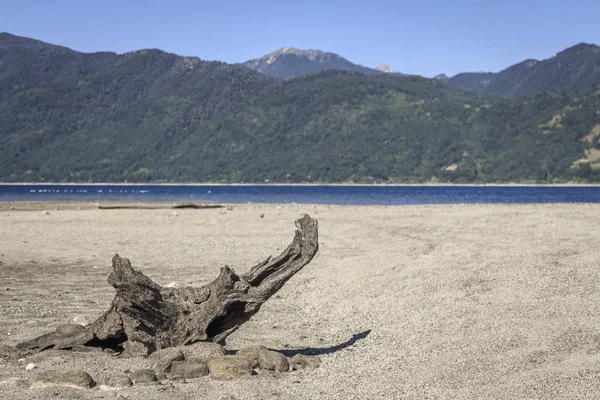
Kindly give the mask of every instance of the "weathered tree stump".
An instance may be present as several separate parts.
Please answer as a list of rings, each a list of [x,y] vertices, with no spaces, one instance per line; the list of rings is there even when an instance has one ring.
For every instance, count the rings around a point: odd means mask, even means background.
[[[276,258],[269,257],[242,275],[237,275],[233,269],[227,266],[223,267],[215,280],[203,287],[165,288],[155,283],[141,272],[133,269],[128,259],[115,255],[112,261],[113,271],[107,280],[116,290],[116,295],[109,310],[85,329],[52,332],[18,345],[18,349],[29,352],[42,351],[46,349],[71,349],[75,346],[88,346],[110,348],[127,356],[146,355],[159,349],[202,341],[225,342],[226,337],[251,318],[269,298],[283,286],[285,282],[312,260],[318,250],[318,222],[306,214],[296,222],[297,230],[292,243]]]

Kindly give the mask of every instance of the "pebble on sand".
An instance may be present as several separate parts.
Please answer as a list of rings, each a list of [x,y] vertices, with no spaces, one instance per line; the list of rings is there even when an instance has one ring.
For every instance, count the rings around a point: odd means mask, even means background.
[[[196,359],[205,361],[209,359],[209,358],[221,356],[226,354],[225,348],[217,343],[211,342],[199,342],[192,344],[180,347],[180,348],[184,353],[187,359]]]
[[[143,384],[154,383],[158,381],[156,375],[154,371],[150,369],[143,369],[132,372],[129,377],[134,384]]]
[[[288,359],[282,354],[278,352],[269,350],[265,347],[260,345],[252,347],[240,349],[235,355],[247,359],[251,364],[253,368],[258,367],[265,370],[270,370],[278,372],[287,372],[289,369]]]
[[[236,352],[236,356],[238,356],[247,359],[251,364],[253,368],[257,367],[259,362],[258,363],[259,354],[263,351],[267,351],[267,348],[261,345],[257,345],[259,346],[255,346],[241,349]]]
[[[310,356],[298,354],[292,357],[289,361],[291,369],[293,370],[314,369],[318,368],[321,362],[320,358],[316,356]]]
[[[232,380],[234,379],[252,375],[254,373],[250,361],[242,357],[231,355],[223,356],[210,358],[207,362],[211,378],[217,380]]]
[[[30,371],[38,367],[37,366],[35,363],[28,363],[25,368],[28,371]]]
[[[264,350],[259,352],[258,361],[260,369],[275,371],[276,372],[286,372],[289,370],[289,366],[287,358],[282,354],[278,352],[264,349]]]
[[[170,371],[171,365],[174,361],[181,361],[185,359],[184,353],[180,350],[175,348],[164,348],[166,349],[161,349],[151,354],[148,358],[152,369],[156,372],[160,372],[165,373]]]
[[[131,387],[133,384],[131,380],[127,375],[122,374],[120,375],[114,375],[108,376],[100,387],[100,389],[105,390],[116,390]]]
[[[205,362],[198,360],[190,360],[188,361],[174,361],[171,366],[170,371],[168,378],[172,380],[181,380],[199,378],[205,376],[209,374],[209,370]]]
[[[54,370],[49,370],[41,372],[29,388],[32,389],[43,389],[48,387],[61,386],[82,389],[89,389],[95,386],[95,383],[91,376],[84,371],[78,370],[67,370],[58,369]]]

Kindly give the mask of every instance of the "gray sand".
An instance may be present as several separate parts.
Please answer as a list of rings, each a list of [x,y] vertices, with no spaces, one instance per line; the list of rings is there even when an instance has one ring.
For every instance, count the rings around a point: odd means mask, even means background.
[[[0,345],[11,345],[44,333],[76,316],[94,319],[107,309],[115,291],[106,282],[112,256],[117,252],[160,284],[201,285],[213,279],[224,263],[242,272],[268,255],[276,255],[292,240],[295,219],[306,212],[320,220],[320,245],[319,255],[268,302],[256,316],[228,339],[228,350],[258,344],[277,350],[314,349],[324,352],[320,369],[283,374],[264,373],[241,381],[217,382],[206,377],[170,386],[141,386],[116,392],[71,389],[15,390],[0,392],[0,398],[114,398],[118,395],[128,398],[292,399],[451,398],[461,399],[600,398],[600,205],[478,205],[379,207],[236,205],[230,210],[154,210],[97,210],[87,203],[65,204],[0,203]],[[0,359],[0,380],[16,377],[30,379],[45,368],[84,368],[98,383],[108,374],[145,365],[143,360],[119,360],[104,354],[49,351],[22,361]],[[28,362],[36,362],[38,369],[25,371]]]

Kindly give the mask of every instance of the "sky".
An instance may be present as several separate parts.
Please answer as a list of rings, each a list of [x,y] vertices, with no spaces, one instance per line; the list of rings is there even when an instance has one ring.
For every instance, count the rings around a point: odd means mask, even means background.
[[[459,72],[476,71],[498,71],[528,58],[545,59],[566,48],[582,42],[600,44],[600,0],[372,0],[368,1],[312,0],[293,1],[249,0],[165,0],[161,1],[151,0],[0,0],[0,31],[33,38],[87,52],[110,51],[120,53],[147,48],[156,48],[183,55],[232,63],[260,57],[281,47],[322,50],[336,53],[355,63],[373,67],[386,62],[399,72],[429,76],[445,73],[451,76]]]

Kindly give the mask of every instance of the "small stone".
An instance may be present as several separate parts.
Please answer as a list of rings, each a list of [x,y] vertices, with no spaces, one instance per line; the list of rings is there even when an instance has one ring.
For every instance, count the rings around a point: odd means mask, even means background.
[[[189,361],[174,361],[171,366],[170,372],[168,378],[172,380],[177,380],[192,379],[197,378],[208,375],[209,371],[206,363],[200,360],[191,360]]]
[[[116,390],[131,387],[133,384],[131,380],[128,376],[124,375],[111,375],[106,378],[103,383],[100,387],[100,389],[105,390]]]
[[[232,380],[234,379],[252,375],[253,371],[250,361],[244,358],[236,356],[221,356],[210,358],[207,362],[211,378],[217,380]]]
[[[269,350],[259,351],[258,363],[260,368],[266,370],[270,370],[278,372],[287,372],[289,369],[289,365],[286,357],[282,354],[278,352]]]
[[[143,369],[132,372],[129,377],[134,384],[145,384],[157,382],[157,378],[155,372],[150,369]]]
[[[186,359],[196,359],[200,360],[205,361],[212,357],[216,357],[221,356],[226,354],[225,348],[217,343],[211,342],[197,342],[192,344],[183,346],[177,348],[180,349],[185,353]]]
[[[28,371],[32,370],[38,367],[37,366],[35,363],[28,363],[25,368]]]
[[[260,216],[260,218],[264,218],[264,213],[261,213]]]
[[[39,374],[37,378],[30,387],[30,389],[41,389],[49,387],[60,386],[82,389],[89,389],[95,386],[95,383],[90,375],[84,371],[78,370],[48,370]]]
[[[170,213],[172,214],[170,215],[177,217],[178,215],[178,213],[174,211]]]
[[[84,326],[88,326],[90,324],[90,320],[84,316],[75,316],[72,321],[74,323],[86,327]]]
[[[318,368],[321,362],[320,358],[316,356],[310,356],[299,354],[294,355],[289,361],[292,370],[314,369]]]
[[[180,286],[178,282],[172,281],[174,282],[171,282],[165,285],[164,287],[169,288],[175,288]]]
[[[236,352],[236,356],[242,357],[246,359],[251,362],[252,368],[258,367],[259,361],[258,363],[259,354],[264,351],[269,351],[265,346],[259,345],[260,346],[255,346],[241,349]]]
[[[166,349],[161,349],[151,354],[148,358],[148,360],[151,364],[151,368],[157,372],[161,372],[165,373],[170,371],[171,365],[174,361],[181,361],[185,359],[184,353],[182,351],[175,348],[164,348]]]
[[[67,324],[62,324],[57,327],[56,329],[56,333],[63,336],[72,336],[77,334],[86,329],[85,328],[85,327],[79,324],[69,323],[65,323]]]

